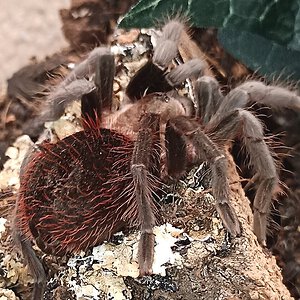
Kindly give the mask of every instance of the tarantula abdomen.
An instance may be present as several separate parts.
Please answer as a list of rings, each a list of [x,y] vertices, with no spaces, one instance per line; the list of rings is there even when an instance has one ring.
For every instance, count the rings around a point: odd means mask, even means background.
[[[134,223],[136,216],[135,204],[132,196],[132,179],[129,172],[134,143],[124,136],[107,129],[97,129],[78,132],[61,140],[57,144],[43,143],[39,150],[32,154],[31,161],[25,168],[19,196],[19,217],[22,231],[27,233],[35,238],[40,248],[45,252],[60,255],[72,251],[84,250],[91,246],[101,243],[117,231],[126,223]]]

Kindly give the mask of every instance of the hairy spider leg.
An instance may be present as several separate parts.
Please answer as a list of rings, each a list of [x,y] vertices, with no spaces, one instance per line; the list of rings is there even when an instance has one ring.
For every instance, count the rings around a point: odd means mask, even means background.
[[[222,97],[215,80],[211,79],[201,78],[197,84],[197,96],[198,102],[207,103],[208,107],[214,101],[216,105],[212,105],[216,110],[209,120],[209,114],[206,114],[208,121],[204,130],[212,136],[214,140],[221,144],[229,140],[241,139],[246,149],[250,159],[250,164],[258,177],[258,186],[253,206],[254,214],[254,231],[260,243],[265,245],[266,239],[267,219],[272,199],[279,181],[275,163],[270,150],[264,139],[263,127],[258,118],[254,116],[251,112],[244,110],[250,100],[248,94],[244,91],[236,88],[220,101]],[[206,111],[210,108],[204,106],[202,110]],[[207,87],[212,83],[211,88]]]
[[[146,113],[141,116],[138,130],[131,161],[131,172],[133,183],[133,193],[136,203],[137,213],[135,213],[137,220],[135,221],[131,220],[130,222],[139,226],[141,234],[139,241],[138,252],[138,262],[140,270],[140,276],[148,275],[152,273],[152,268],[154,253],[154,240],[153,227],[156,222],[155,214],[156,210],[153,200],[153,192],[157,186],[158,182],[160,159],[160,151],[159,146],[160,138],[159,131],[160,115]],[[88,123],[100,121],[103,109],[111,110],[112,94],[112,86],[114,75],[114,60],[112,55],[100,56],[97,62],[98,66],[96,70],[95,85],[98,87],[91,93],[82,97],[82,113]],[[94,111],[95,120],[90,116]]]
[[[63,115],[65,108],[71,103],[75,100],[80,99],[84,94],[88,94],[95,89],[95,83],[92,81],[88,81],[85,77],[90,77],[95,71],[98,65],[97,60],[101,62],[101,57],[104,57],[104,60],[109,62],[109,58],[105,59],[111,55],[110,49],[106,47],[98,47],[93,50],[87,57],[86,59],[79,63],[61,83],[56,87],[54,91],[51,91],[46,101],[46,106],[40,118],[44,121],[52,121],[56,120]],[[108,84],[110,81],[108,79]]]
[[[198,164],[204,161],[208,161],[210,163],[212,171],[212,186],[213,194],[216,200],[216,208],[225,226],[232,236],[239,236],[241,233],[241,228],[240,223],[233,208],[230,203],[230,189],[227,174],[227,169],[228,163],[224,154],[219,150],[217,146],[201,129],[198,123],[185,116],[178,116],[168,121],[166,130],[167,161],[169,174],[173,177],[178,178],[185,172],[187,163]],[[181,156],[182,163],[178,167],[178,156]]]
[[[138,215],[138,222],[141,234],[139,242],[138,253],[138,260],[140,271],[140,276],[148,275],[152,273],[152,267],[154,255],[154,238],[153,227],[156,222],[155,214],[156,212],[156,208],[153,201],[153,187],[154,189],[153,180],[155,175],[158,171],[160,158],[159,143],[159,125],[160,119],[159,115],[146,113],[141,118],[140,126],[134,148],[131,164],[131,173],[133,178],[134,188],[134,195],[137,203]]]
[[[100,127],[101,117],[104,110],[111,112],[112,104],[113,82],[115,74],[115,61],[113,53],[104,52],[96,58],[95,62],[96,66],[95,73],[95,77],[94,81],[96,88],[89,93],[85,94],[81,97],[81,107],[82,117],[86,124],[92,122]]]
[[[213,118],[208,125],[207,130],[212,133],[215,139],[221,141],[222,139],[229,140],[241,139],[250,158],[249,163],[257,175],[258,179],[256,180],[257,186],[258,186],[253,205],[254,215],[254,232],[262,245],[265,245],[266,239],[267,219],[269,212],[271,202],[278,184],[279,180],[276,168],[276,164],[271,154],[271,151],[264,139],[263,127],[258,118],[248,111],[240,109],[234,109],[232,112],[224,113],[224,117],[217,122]]]
[[[203,60],[196,58],[173,68],[169,73],[168,68],[173,59],[175,59],[178,55],[178,47],[182,34],[185,32],[184,25],[180,22],[176,20],[172,20],[163,27],[161,36],[157,39],[157,44],[154,50],[153,58],[147,62],[144,66],[140,68],[130,81],[126,89],[126,93],[129,99],[133,102],[141,98],[146,94],[150,94],[156,92],[166,92],[171,91],[174,87],[179,85],[188,78],[197,78],[203,74],[203,70],[207,67],[207,63]]]
[[[133,102],[141,98],[146,94],[150,94],[156,92],[166,92],[172,90],[172,85],[168,81],[165,76],[167,68],[173,59],[177,56],[178,50],[178,46],[181,34],[184,29],[183,24],[175,20],[170,22],[163,27],[161,37],[157,40],[157,44],[155,48],[153,58],[148,61],[143,67],[138,70],[129,83],[126,89],[126,93],[130,100]]]
[[[46,284],[47,277],[43,266],[32,247],[32,243],[31,242],[26,235],[19,227],[18,222],[19,220],[15,218],[13,222],[12,231],[12,237],[16,246],[21,252],[32,276],[33,276],[34,282],[33,290],[32,295],[32,300],[38,300],[42,299],[44,291]],[[47,130],[39,139],[37,143],[32,146],[26,154],[20,168],[20,178],[23,176],[26,169],[32,158],[36,152],[40,151],[39,144],[49,139],[49,133]],[[19,211],[20,199],[18,194],[14,215],[19,217],[20,213]]]
[[[13,226],[13,231],[12,236],[15,244],[22,253],[26,264],[27,264],[31,274],[33,276],[34,282],[33,290],[31,300],[39,300],[43,298],[43,295],[46,284],[46,279],[47,279],[45,271],[42,264],[32,247],[31,241],[25,236],[17,226],[15,219]]]
[[[216,141],[228,140],[241,139],[250,158],[249,165],[254,169],[257,186],[257,190],[253,204],[254,216],[254,232],[262,246],[266,243],[267,220],[271,203],[276,191],[279,181],[275,160],[272,156],[271,150],[265,141],[263,126],[258,118],[253,114],[245,109],[251,103],[257,103],[277,108],[287,108],[296,110],[300,110],[300,98],[296,93],[277,86],[267,86],[263,82],[251,81],[246,82],[232,90],[224,97],[221,92],[217,81],[213,78],[207,76],[203,76],[196,81],[195,88],[195,94],[200,114],[204,123],[206,132],[213,136]]]
[[[224,98],[220,90],[219,84],[215,78],[208,76],[202,76],[195,81],[194,86],[194,90],[196,101],[196,115],[201,121],[202,124],[207,124],[212,117],[217,111],[221,103],[223,102]]]

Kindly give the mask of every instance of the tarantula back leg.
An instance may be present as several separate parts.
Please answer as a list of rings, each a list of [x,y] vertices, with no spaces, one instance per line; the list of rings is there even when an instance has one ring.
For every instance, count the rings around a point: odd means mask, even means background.
[[[26,233],[21,230],[19,222],[19,217],[15,217],[20,215],[20,195],[18,195],[15,209],[14,214],[15,218],[13,222],[12,231],[12,237],[15,244],[23,256],[25,262],[34,280],[33,287],[32,295],[31,300],[38,300],[42,299],[46,283],[47,278],[44,267],[33,249],[31,240],[26,235]],[[36,152],[40,151],[39,145],[45,141],[49,139],[49,132],[45,131],[43,135],[39,139],[28,151],[25,156],[20,168],[20,178],[23,177],[29,164]]]
[[[213,194],[216,200],[216,208],[226,228],[232,236],[237,236],[241,234],[241,228],[240,223],[233,208],[230,203],[230,189],[227,174],[228,163],[224,154],[220,151],[216,145],[201,129],[197,122],[184,116],[180,116],[172,119],[167,123],[166,131],[167,161],[168,173],[173,177],[178,178],[184,173],[189,164],[193,165],[207,160],[210,163],[212,171],[212,186]],[[178,167],[178,156],[181,156],[181,162]]]
[[[155,225],[156,217],[155,219],[156,208],[152,200],[152,193],[156,186],[155,174],[158,170],[160,157],[158,145],[159,139],[159,116],[154,114],[146,114],[141,117],[141,126],[136,140],[131,163],[131,172],[133,179],[134,189],[134,193],[136,201],[138,214],[138,221],[141,233],[138,250],[138,260],[140,271],[140,276],[148,275],[152,273],[152,268],[154,253],[154,239],[153,226]]]
[[[234,109],[232,112],[226,113],[221,117],[214,118],[206,125],[206,132],[212,136],[214,140],[215,140],[222,144],[224,140],[232,140],[239,138],[242,140],[250,159],[250,163],[257,175],[258,187],[253,206],[254,214],[254,231],[260,243],[265,245],[266,237],[267,219],[272,199],[279,181],[275,162],[272,156],[269,148],[264,139],[263,131],[263,127],[259,120],[250,112],[242,109]]]
[[[13,233],[12,235],[14,242],[19,249],[22,253],[26,264],[27,264],[34,281],[33,288],[32,296],[31,300],[39,300],[43,298],[43,295],[46,284],[47,277],[43,266],[32,247],[31,241],[23,234],[19,228],[14,223],[13,229]]]

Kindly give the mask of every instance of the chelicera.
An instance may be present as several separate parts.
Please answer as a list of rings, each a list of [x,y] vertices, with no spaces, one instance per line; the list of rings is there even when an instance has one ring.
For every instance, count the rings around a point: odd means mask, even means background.
[[[250,164],[256,175],[257,190],[254,202],[254,231],[260,243],[265,244],[268,211],[279,181],[276,165],[264,137],[263,126],[253,113],[245,109],[251,101],[277,107],[300,108],[300,98],[295,94],[283,88],[265,85],[261,82],[247,81],[224,96],[215,78],[202,75],[207,63],[200,59],[193,59],[169,68],[178,56],[178,45],[185,30],[184,25],[176,20],[171,20],[163,28],[152,57],[132,78],[126,90],[127,100],[117,111],[112,111],[113,80],[115,73],[114,57],[108,48],[97,48],[71,72],[48,98],[48,108],[43,114],[44,120],[56,120],[62,115],[66,106],[72,101],[80,98],[84,129],[54,143],[46,140],[36,146],[24,161],[21,172],[21,185],[16,210],[15,237],[35,279],[33,299],[41,299],[46,279],[44,270],[30,244],[33,239],[44,252],[58,255],[86,249],[103,242],[125,225],[136,226],[140,231],[138,262],[141,276],[151,274],[154,251],[154,236],[153,231],[158,213],[153,194],[159,191],[163,183],[171,178],[177,180],[193,167],[205,161],[210,164],[212,175],[212,192],[216,200],[216,208],[228,232],[234,237],[241,235],[241,227],[237,216],[230,203],[230,190],[227,172],[227,160],[223,150],[227,143],[239,138],[250,156]],[[188,78],[192,80],[194,101],[178,94],[176,87]],[[95,73],[95,81],[87,81],[88,76]]]

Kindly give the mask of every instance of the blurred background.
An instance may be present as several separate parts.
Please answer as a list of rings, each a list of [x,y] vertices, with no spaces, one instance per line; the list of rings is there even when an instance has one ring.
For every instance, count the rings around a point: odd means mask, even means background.
[[[13,0],[0,0],[0,43],[1,47],[0,56],[0,63],[1,67],[0,76],[0,88],[1,94],[5,94],[6,80],[11,77],[13,73],[17,71],[22,67],[28,64],[32,58],[42,59],[47,55],[53,54],[62,48],[68,46],[61,30],[61,20],[59,16],[59,9],[68,8],[70,4],[70,0],[27,0],[23,1]]]

